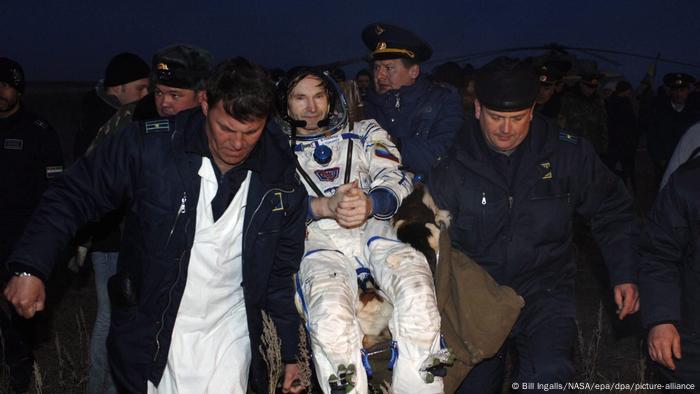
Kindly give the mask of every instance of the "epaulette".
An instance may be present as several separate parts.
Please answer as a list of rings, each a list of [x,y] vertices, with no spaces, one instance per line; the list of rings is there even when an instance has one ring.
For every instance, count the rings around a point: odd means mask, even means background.
[[[48,128],[48,124],[42,120],[41,119],[37,119],[32,123],[35,125],[43,129],[47,129]]]
[[[144,122],[144,129],[146,133],[151,133],[170,132],[170,124],[168,119],[158,119]]]
[[[573,135],[566,131],[560,131],[559,136],[559,140],[562,141],[574,144],[578,144],[578,137],[575,135]]]

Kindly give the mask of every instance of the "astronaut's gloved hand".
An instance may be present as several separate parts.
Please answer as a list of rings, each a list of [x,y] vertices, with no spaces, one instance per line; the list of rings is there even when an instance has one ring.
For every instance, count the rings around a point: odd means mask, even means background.
[[[332,373],[329,379],[329,383],[331,390],[331,394],[343,394],[351,392],[354,388],[354,382],[353,378],[356,370],[354,364],[350,364],[346,367],[347,366],[341,364],[338,368],[337,375]]]
[[[452,365],[455,359],[454,355],[449,348],[444,348],[435,353],[431,354],[423,363],[420,370],[420,375],[426,383],[432,383],[435,377],[444,377],[447,373],[447,367]]]

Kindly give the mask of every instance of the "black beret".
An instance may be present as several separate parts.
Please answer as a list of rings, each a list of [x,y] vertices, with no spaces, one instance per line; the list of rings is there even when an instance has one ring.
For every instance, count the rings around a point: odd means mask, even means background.
[[[476,72],[475,87],[476,96],[481,105],[492,110],[510,112],[528,108],[533,105],[539,91],[539,80],[531,65],[512,58],[500,57],[485,65]]]
[[[210,53],[203,49],[187,45],[176,45],[162,49],[155,54],[153,58],[153,82],[171,87],[198,90],[204,89],[206,80],[208,77],[212,67],[213,59]]]
[[[142,58],[135,54],[126,52],[117,55],[112,58],[106,68],[105,75],[103,83],[105,87],[117,86],[141,79],[148,78],[150,73],[149,66]]]
[[[428,60],[432,54],[432,49],[430,45],[414,33],[408,30],[393,25],[382,23],[372,23],[364,28],[362,32],[362,39],[364,43],[371,52],[372,60],[382,60],[402,58],[406,58],[418,63]]]
[[[25,88],[25,78],[23,70],[20,64],[8,58],[2,57],[0,60],[0,81],[8,84],[14,87],[19,93],[23,93]]]
[[[562,72],[556,67],[552,65],[542,65],[537,68],[536,71],[539,81],[542,85],[549,86],[554,84],[558,82],[562,79]]]
[[[680,88],[687,87],[691,84],[695,82],[695,78],[689,74],[681,73],[669,73],[664,76],[663,81],[666,86],[670,88]]]

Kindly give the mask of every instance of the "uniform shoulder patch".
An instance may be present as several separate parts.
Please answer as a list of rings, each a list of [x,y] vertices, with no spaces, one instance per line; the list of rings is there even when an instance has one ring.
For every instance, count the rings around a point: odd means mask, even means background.
[[[40,119],[37,119],[32,123],[38,127],[43,129],[47,129],[48,128],[48,124],[44,121]]]
[[[170,124],[168,119],[156,119],[158,120],[153,120],[145,122],[144,125],[145,132],[147,133],[170,132]]]
[[[566,131],[560,131],[559,136],[559,140],[562,141],[574,144],[578,144],[578,137]]]

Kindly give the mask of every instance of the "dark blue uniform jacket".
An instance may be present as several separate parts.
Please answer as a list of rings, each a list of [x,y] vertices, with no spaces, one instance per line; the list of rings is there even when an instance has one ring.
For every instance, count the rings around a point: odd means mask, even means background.
[[[572,240],[572,221],[576,212],[589,221],[594,237],[601,249],[614,285],[637,282],[635,245],[638,229],[630,197],[621,181],[606,168],[587,141],[564,133],[539,115],[535,115],[528,136],[517,149],[517,163],[509,163],[510,158],[499,154],[501,166],[494,166],[493,151],[486,145],[477,119],[468,120],[456,139],[448,159],[435,168],[429,177],[429,186],[438,206],[451,212],[452,218],[450,234],[454,246],[478,262],[500,283],[512,287],[528,301],[531,297],[554,291],[572,292],[576,268]]]
[[[681,166],[670,178],[668,183],[660,192],[649,216],[648,225],[643,235],[641,245],[640,290],[642,318],[645,326],[649,327],[661,323],[673,322],[678,325],[681,333],[700,333],[700,158],[696,158]]]
[[[199,110],[182,112],[173,118],[137,123],[111,136],[93,152],[77,161],[56,186],[48,190],[18,246],[9,260],[11,269],[28,269],[45,279],[55,264],[59,250],[67,244],[81,225],[125,204],[126,216],[117,274],[110,279],[110,295],[113,306],[108,348],[113,374],[118,384],[130,392],[146,392],[147,380],[159,382],[166,363],[173,327],[186,282],[190,250],[193,245],[202,156],[196,152],[198,133],[204,133],[204,117]],[[296,358],[299,318],[293,303],[293,274],[297,272],[303,252],[307,196],[295,175],[293,156],[284,147],[287,138],[267,129],[258,142],[266,164],[262,172],[252,174],[245,212],[243,241],[243,287],[252,352],[251,385],[259,392],[265,392],[266,370],[258,350],[262,328],[261,310],[265,310],[273,319],[282,342],[282,358],[288,361]]]
[[[433,82],[421,76],[413,85],[390,91],[380,95],[372,91],[367,94],[364,110],[365,119],[375,119],[391,136],[397,142],[402,158],[403,165],[414,173],[427,176],[432,166],[444,158],[454,137],[464,121],[464,113],[460,98],[454,89]]]

